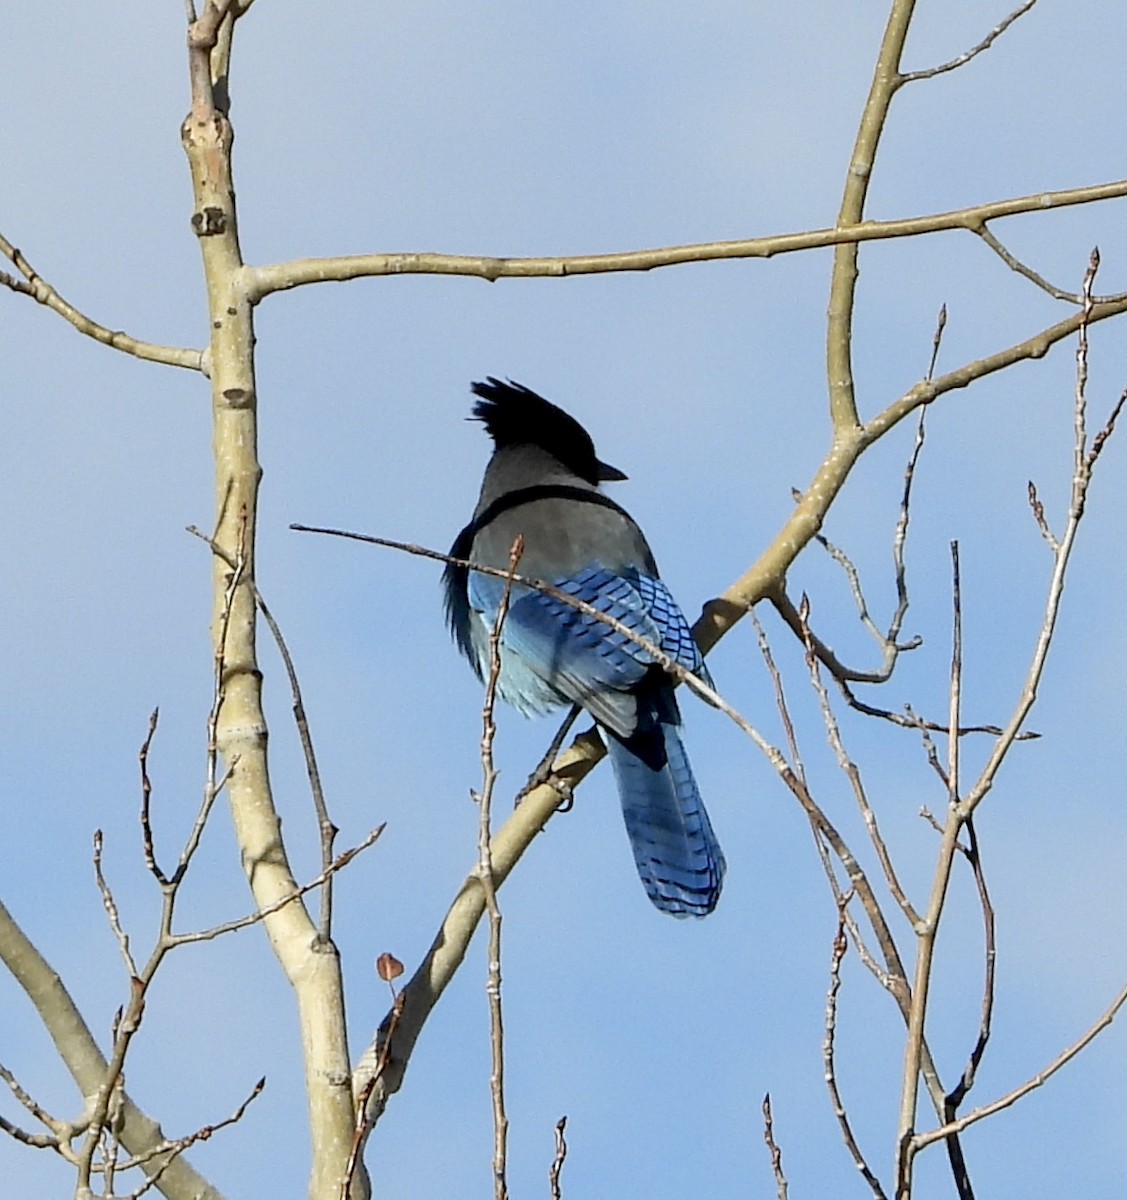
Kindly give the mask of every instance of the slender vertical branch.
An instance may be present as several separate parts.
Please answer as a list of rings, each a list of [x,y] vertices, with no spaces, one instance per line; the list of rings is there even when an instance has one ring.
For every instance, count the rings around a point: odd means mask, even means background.
[[[840,768],[849,780],[854,796],[890,891],[903,913],[911,924],[918,925],[919,918],[899,879],[875,814],[869,802],[859,768],[848,754],[821,675],[808,624],[808,607],[805,598],[799,611],[807,654],[807,662],[812,685],[817,696],[827,736]],[[844,898],[838,897],[839,906],[844,906]],[[846,910],[842,907],[844,923]]]
[[[852,152],[837,221],[838,226],[857,224],[863,219],[865,202],[877,151],[893,96],[903,81],[898,68],[914,8],[914,0],[893,0],[869,92]],[[831,415],[836,439],[859,428],[852,372],[852,326],[858,270],[858,243],[848,243],[835,246],[827,326],[827,372]]]
[[[766,1093],[761,1108],[764,1125],[764,1140],[768,1150],[776,1186],[777,1200],[788,1200],[789,1192],[789,1184],[783,1167],[781,1150],[775,1138],[773,1114],[770,1094]]]
[[[507,1143],[508,1121],[505,1109],[504,1086],[504,1042],[501,985],[501,948],[502,916],[498,901],[491,846],[491,804],[497,776],[493,755],[493,746],[496,734],[494,711],[501,671],[501,638],[510,603],[513,580],[523,549],[523,536],[518,536],[511,548],[508,573],[489,641],[490,668],[483,707],[483,732],[481,746],[483,786],[479,796],[479,850],[478,873],[484,894],[489,931],[487,983],[491,1036],[491,1093],[494,1128],[493,1172],[495,1200],[507,1200]]]
[[[996,947],[995,914],[987,885],[973,818],[967,818],[966,829],[969,843],[964,853],[973,871],[982,911],[984,927],[984,951],[985,967],[979,1032],[959,1082],[947,1097],[945,1105],[945,1124],[955,1120],[958,1109],[974,1084],[978,1070],[991,1036],[995,991]]]
[[[565,1134],[567,1119],[566,1115],[559,1119],[555,1127],[555,1150],[553,1160],[549,1172],[550,1196],[552,1200],[562,1200],[561,1176],[568,1149]]]
[[[958,805],[959,795],[960,740],[959,729],[959,720],[961,709],[962,636],[961,609],[961,579],[958,541],[952,541],[950,547],[952,566],[952,598],[953,610],[952,655],[949,696],[948,749],[947,779],[950,806]]]
[[[952,568],[953,622],[947,771],[948,805],[932,890],[925,915],[917,925],[917,952],[903,1073],[897,1161],[897,1199],[907,1200],[911,1193],[914,1133],[922,1055],[925,1042],[926,1016],[938,928],[945,905],[953,861],[958,848],[958,836],[962,826],[959,813],[958,775],[959,763],[959,724],[962,660],[961,621],[961,586],[957,543],[951,542]],[[958,1183],[960,1163],[953,1160]]]
[[[848,941],[846,934],[846,910],[852,895],[851,891],[842,895],[838,902],[838,922],[831,955],[830,976],[825,1015],[825,1036],[823,1042],[823,1059],[824,1075],[833,1108],[843,1139],[856,1167],[868,1185],[875,1200],[887,1200],[884,1191],[879,1181],[868,1165],[858,1144],[838,1085],[836,1067],[836,1038],[838,997],[841,985],[841,966],[847,951]]]

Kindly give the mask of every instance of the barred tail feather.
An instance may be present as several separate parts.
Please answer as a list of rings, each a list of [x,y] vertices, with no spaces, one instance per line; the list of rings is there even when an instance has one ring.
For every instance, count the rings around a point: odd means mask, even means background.
[[[656,721],[644,723],[639,732],[626,739],[608,736],[608,747],[618,786],[625,822],[637,868],[650,900],[659,910],[679,917],[708,915],[718,903],[726,864],[698,790],[677,725]]]

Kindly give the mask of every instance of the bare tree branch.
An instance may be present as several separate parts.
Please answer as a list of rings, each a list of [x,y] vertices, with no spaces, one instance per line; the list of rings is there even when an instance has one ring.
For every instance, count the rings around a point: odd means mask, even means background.
[[[887,1200],[879,1181],[870,1168],[856,1140],[848,1114],[841,1096],[837,1080],[835,1047],[838,997],[841,985],[841,965],[847,950],[845,911],[852,894],[846,892],[838,902],[838,925],[833,944],[830,969],[830,983],[827,994],[825,1018],[825,1036],[823,1042],[823,1060],[824,1076],[830,1096],[832,1107],[846,1146],[856,1167],[869,1186],[875,1200]]]
[[[912,1151],[918,1151],[953,1132],[961,1132],[973,1124],[1009,1107],[1045,1083],[1083,1050],[1105,1029],[1110,1026],[1127,1000],[1127,986],[1125,986],[1097,1021],[1049,1064],[1030,1079],[1004,1096],[938,1128],[915,1135],[912,1141]]]
[[[978,1070],[991,1036],[995,992],[996,936],[995,914],[986,881],[973,819],[966,822],[969,845],[961,848],[973,871],[984,922],[984,979],[979,1032],[959,1082],[947,1097],[945,1118],[947,1122],[954,1120],[958,1109],[974,1084]]]
[[[1035,5],[1038,0],[1026,0],[1000,22],[977,44],[955,58],[941,65],[928,69],[905,73],[900,78],[900,85],[920,80],[929,79],[960,68],[991,47],[996,40],[1012,25]]]
[[[115,331],[99,324],[84,314],[62,297],[57,290],[36,272],[21,251],[0,234],[0,253],[11,262],[24,277],[25,282],[0,272],[0,284],[18,294],[26,295],[60,315],[82,334],[114,349],[147,361],[199,371],[207,374],[206,353],[199,350],[159,345],[137,339],[121,331]]]
[[[327,885],[338,872],[346,867],[360,854],[376,843],[386,827],[382,824],[370,831],[360,842],[338,855],[316,877],[297,887],[293,893],[282,897],[270,904],[242,917],[201,930],[169,934],[168,939],[171,947],[205,941],[260,923],[311,892]]]
[[[764,1140],[769,1152],[772,1169],[776,1185],[777,1200],[788,1200],[789,1192],[788,1182],[782,1164],[782,1152],[775,1139],[773,1117],[770,1094],[766,1093],[761,1108],[764,1121]]]
[[[254,1086],[251,1091],[231,1115],[215,1123],[202,1126],[193,1132],[180,1138],[170,1140],[140,1156],[136,1156],[117,1164],[117,1171],[121,1171],[144,1166],[158,1156],[164,1160],[148,1177],[143,1184],[130,1193],[130,1199],[140,1197],[153,1188],[158,1187],[169,1167],[190,1147],[200,1142],[208,1140],[216,1133],[240,1122],[250,1106],[264,1090],[267,1081],[263,1076]]]
[[[919,915],[901,885],[874,812],[870,804],[859,769],[846,750],[835,715],[829,701],[829,696],[818,669],[818,660],[812,645],[807,642],[807,664],[811,682],[817,696],[826,732],[839,767],[848,779],[871,842],[891,893],[909,924],[915,927],[919,921]],[[845,912],[847,896],[838,900],[840,911]],[[805,602],[799,614],[804,620],[809,611]]]
[[[524,538],[519,534],[511,547],[508,570],[489,640],[489,670],[483,705],[481,751],[483,782],[481,792],[475,796],[479,806],[478,845],[478,873],[484,894],[489,931],[486,991],[489,1003],[491,1064],[490,1087],[494,1131],[493,1172],[495,1200],[507,1200],[507,1149],[508,1121],[505,1108],[504,1075],[504,1041],[501,957],[502,915],[498,902],[491,852],[491,815],[493,794],[498,775],[494,762],[493,747],[497,731],[494,712],[501,672],[501,638],[510,603],[515,572],[524,549]]]
[[[1063,289],[1052,283],[1019,259],[999,240],[984,222],[973,230],[1008,267],[1034,284],[1055,299],[1079,306],[1083,303],[1082,294]],[[1100,297],[1101,300],[1117,300],[1123,297],[1123,292],[1113,295]]]
[[[563,1115],[555,1125],[555,1150],[552,1164],[549,1172],[550,1194],[551,1200],[562,1200],[561,1176],[568,1149],[565,1134],[567,1117]]]
[[[53,1132],[46,1134],[31,1134],[0,1116],[0,1130],[16,1140],[32,1148],[54,1150],[65,1157],[68,1146],[67,1134],[73,1127],[68,1123],[58,1121],[39,1105],[19,1083],[9,1069],[0,1064],[0,1077],[8,1086],[14,1097],[28,1113]]]
[[[1042,192],[924,216],[885,221],[841,220],[836,227],[730,241],[719,241],[603,254],[551,257],[482,256],[416,252],[395,252],[292,260],[284,263],[245,267],[243,280],[252,304],[273,293],[315,283],[347,281],[362,278],[416,274],[478,277],[491,282],[504,278],[562,277],[590,274],[648,270],[684,264],[733,259],[768,258],[787,253],[956,230],[978,232],[985,222],[1010,216],[1127,196],[1127,179],[1082,187]]]
[[[103,834],[101,830],[96,830],[93,839],[93,863],[96,881],[106,914],[129,976],[135,978],[138,972],[131,952],[129,939],[122,928],[118,909],[102,869]]]

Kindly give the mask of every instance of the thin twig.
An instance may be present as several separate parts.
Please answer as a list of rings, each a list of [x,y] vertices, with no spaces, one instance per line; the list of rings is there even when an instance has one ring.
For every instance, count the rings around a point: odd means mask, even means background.
[[[1092,292],[1100,261],[1099,249],[1095,247],[1092,251],[1083,283],[1082,314],[1084,319],[1079,326],[1076,355],[1076,377],[1074,399],[1074,472],[1076,479],[1082,476],[1086,462],[1087,435],[1086,430],[1088,365],[1089,343],[1088,329],[1093,305]],[[1078,502],[1083,506],[1083,496]]]
[[[871,684],[885,683],[891,675],[891,666],[900,650],[912,649],[919,644],[918,639],[905,646],[890,646],[869,615],[854,566],[845,554],[821,535],[817,535],[815,540],[842,566],[847,576],[863,624],[868,628],[882,648],[885,660],[881,668],[873,671],[863,671],[848,667],[837,658],[832,649],[811,632],[812,644],[819,659],[843,687],[847,681]],[[783,590],[775,589],[767,597],[785,623],[798,638],[802,640],[802,625],[797,608]]]
[[[34,1148],[54,1149],[62,1153],[62,1145],[59,1133],[67,1126],[54,1118],[41,1107],[19,1083],[12,1072],[0,1063],[0,1077],[8,1086],[13,1096],[30,1115],[52,1131],[50,1134],[32,1134],[27,1132],[0,1116],[0,1130],[22,1143]]]
[[[894,580],[897,596],[897,607],[890,622],[885,640],[894,647],[898,644],[900,630],[909,608],[905,552],[910,521],[912,492],[915,475],[926,438],[926,422],[927,406],[920,408],[913,448],[904,471],[901,500],[893,537]],[[933,344],[932,355],[926,379],[932,379],[946,321],[946,305],[941,309]],[[913,648],[922,642],[918,637],[904,648]]]
[[[496,726],[494,711],[502,667],[501,652],[503,627],[509,610],[514,575],[524,548],[524,535],[518,535],[511,548],[507,575],[489,640],[489,670],[483,706],[483,730],[481,744],[483,786],[479,796],[478,869],[484,894],[489,927],[488,962],[486,990],[489,1003],[491,1042],[491,1069],[490,1084],[494,1129],[493,1170],[495,1200],[507,1200],[507,1144],[508,1122],[505,1110],[504,1083],[504,1046],[501,962],[502,915],[498,902],[491,847],[491,803],[497,776],[493,755]]]
[[[1074,392],[1074,469],[1069,510],[1065,529],[1054,557],[1054,568],[1049,582],[1043,619],[1024,688],[1009,722],[1000,735],[977,781],[960,803],[960,816],[970,816],[992,788],[996,775],[1034,704],[1059,615],[1070,557],[1085,509],[1086,499],[1093,472],[1093,461],[1086,440],[1087,329],[1095,309],[1092,290],[1099,263],[1098,250],[1093,250],[1084,280],[1085,305],[1080,315],[1076,384]],[[1114,418],[1121,409],[1118,404],[1104,429],[1105,441],[1114,429]]]
[[[784,590],[779,589],[769,597],[784,620],[800,640],[814,651],[835,680],[851,705],[872,715],[886,715],[880,710],[872,710],[858,702],[848,686],[849,682],[884,684],[892,675],[900,653],[918,648],[923,642],[918,636],[901,645],[899,637],[909,606],[904,555],[909,519],[912,482],[924,441],[924,415],[927,408],[921,408],[914,447],[905,471],[904,484],[898,518],[893,537],[894,578],[898,602],[886,632],[878,628],[870,613],[856,566],[848,555],[821,533],[815,534],[815,539],[845,573],[860,620],[881,649],[883,659],[882,666],[874,671],[864,672],[846,667],[803,621]],[[931,357],[925,381],[932,379],[947,320],[946,305],[940,311],[933,340]],[[801,501],[801,493],[794,491],[794,500]]]
[[[1052,532],[1049,526],[1045,515],[1044,506],[1040,499],[1034,482],[1030,480],[1027,485],[1028,503],[1043,538],[1051,550],[1055,554],[1059,552],[1060,545],[1059,541]]]
[[[1125,389],[1114,406],[1104,426],[1094,438],[1087,459],[1087,467],[1089,471],[1093,468],[1107,441],[1113,434],[1118,420],[1127,401],[1127,389]]]
[[[957,541],[950,545],[952,564],[952,652],[949,697],[949,728],[956,732],[948,734],[948,760],[945,772],[948,790],[948,803],[932,890],[924,918],[916,921],[917,948],[902,1081],[896,1179],[896,1200],[907,1200],[911,1194],[913,1157],[912,1138],[917,1111],[919,1082],[938,928],[945,905],[953,858],[957,849],[961,822],[959,814],[959,722],[962,671],[961,584]],[[961,1150],[949,1141],[948,1148],[956,1185],[961,1195],[973,1195]]]
[[[904,1020],[908,1020],[911,999],[903,964],[896,943],[879,902],[864,870],[838,831],[811,795],[805,781],[790,767],[777,749],[764,742],[766,754],[785,784],[799,802],[810,821],[820,859],[836,903],[841,903],[845,893],[836,879],[827,845],[842,865],[850,882],[850,887],[859,897],[886,964],[886,969],[882,969],[868,950],[852,917],[845,911],[846,926],[863,961],[895,1000]],[[943,1112],[942,1103],[945,1094],[925,1042],[923,1072],[930,1096],[938,1114]],[[764,637],[761,642],[761,649],[776,685],[777,700],[784,715],[784,725],[790,724],[780,680]],[[731,717],[742,729],[747,724],[737,712]]]
[[[558,1120],[555,1126],[555,1147],[553,1160],[549,1172],[550,1194],[551,1200],[562,1200],[561,1176],[568,1150],[565,1134],[567,1119],[566,1114]]]
[[[770,1093],[765,1093],[762,1105],[762,1111],[764,1123],[764,1140],[769,1152],[772,1169],[776,1185],[777,1200],[788,1200],[788,1184],[782,1163],[782,1152],[775,1139]]]
[[[841,984],[841,968],[848,946],[845,913],[852,895],[851,891],[844,894],[838,903],[838,925],[833,943],[825,1015],[825,1035],[823,1043],[823,1059],[824,1077],[830,1096],[831,1104],[844,1141],[856,1167],[869,1186],[876,1200],[887,1200],[881,1184],[870,1168],[856,1140],[837,1082],[835,1052],[837,1002]]]
[[[948,734],[948,759],[947,772],[949,803],[953,808],[959,801],[959,762],[960,739],[958,732],[961,706],[962,654],[962,620],[959,545],[957,541],[951,541],[950,548],[952,567],[952,596],[953,618],[951,674],[950,681],[950,707],[949,728],[956,732]]]
[[[248,580],[254,599],[275,641],[290,683],[293,713],[302,748],[320,835],[322,863],[322,871],[326,872],[333,859],[333,848],[339,829],[331,819],[327,807],[296,668],[280,628],[254,580]],[[320,937],[327,942],[331,936],[332,914],[332,880],[330,872],[325,888],[322,892],[318,928]],[[234,570],[238,563],[214,539],[209,537],[195,526],[188,526],[186,531],[207,543],[213,552]]]
[[[163,957],[163,947],[159,946],[140,974],[131,976],[129,1001],[115,1016],[113,1032],[113,1046],[103,1079],[89,1108],[89,1124],[83,1144],[76,1158],[77,1176],[75,1194],[81,1196],[89,1192],[95,1157],[101,1147],[115,1113],[119,1115],[124,1103],[122,1076],[128,1051],[143,1018],[147,985]]]
[[[914,927],[919,923],[919,916],[901,885],[875,815],[871,807],[858,767],[848,754],[842,739],[839,726],[830,704],[827,690],[822,680],[817,657],[808,640],[806,653],[807,667],[811,682],[816,694],[829,742],[840,768],[848,780],[891,893],[910,924]],[[809,604],[804,596],[799,612],[804,628],[808,629]],[[839,901],[839,907],[844,906],[844,898]]]
[[[444,554],[413,543],[406,543],[356,532],[326,527],[314,527],[296,523],[290,525],[291,530],[335,536],[393,549],[437,561],[467,568],[488,576],[535,589],[606,625],[646,651],[658,666],[734,721],[767,754],[779,754],[755,728],[711,687],[636,631],[611,615],[546,581]]]
[[[774,658],[766,632],[756,613],[752,610],[750,617],[756,632],[759,649],[774,689],[777,709],[782,723],[795,776],[803,787],[807,786],[805,770],[781,675]],[[838,881],[832,862],[830,849],[816,822],[811,821],[812,837],[835,902],[840,904],[844,891]],[[889,986],[889,974],[880,966],[866,944],[859,928],[850,913],[844,911],[848,930],[864,963],[885,988]]]
[[[996,253],[1008,267],[1057,300],[1081,306],[1083,302],[1082,293],[1068,291],[1054,284],[1016,257],[993,233],[984,222],[972,229],[989,248]],[[1113,295],[1099,297],[1100,301],[1120,299],[1126,294],[1121,292]]]
[[[1045,1083],[1083,1050],[1105,1029],[1109,1027],[1127,1000],[1127,986],[1124,986],[1110,1005],[1090,1028],[1039,1072],[1027,1081],[1000,1098],[938,1128],[917,1134],[913,1139],[913,1150],[918,1151],[953,1132],[958,1134],[971,1125],[1009,1107]]]
[[[11,1137],[15,1140],[31,1148],[42,1149],[60,1150],[59,1140],[52,1134],[32,1134],[0,1115],[0,1131]]]
[[[899,648],[878,628],[869,611],[856,565],[846,553],[823,534],[817,534],[815,540],[838,565],[846,576],[858,615],[863,625],[881,648],[886,660],[880,671],[865,674],[859,679],[860,672],[843,671],[844,677],[857,681],[877,683],[885,682],[891,673],[890,658],[893,663]],[[919,639],[913,639],[912,644],[901,648],[910,649],[921,644]],[[801,493],[795,493],[796,500]]]
[[[786,699],[782,676],[775,662],[765,630],[754,609],[749,615],[756,633],[758,646],[774,688],[776,704],[784,730],[791,761],[796,776],[805,786],[806,776],[794,726]]]
[[[947,724],[925,719],[910,710],[910,706],[906,705],[904,714],[870,705],[860,700],[844,685],[839,685],[845,701],[856,711],[885,720],[902,728],[950,735],[950,729]],[[994,724],[961,725],[957,733],[961,737],[972,734],[999,736],[1005,731],[1001,726]],[[1038,740],[1043,734],[1033,730],[1022,730],[1015,737],[1016,741]]]
[[[935,331],[933,335],[932,351],[926,378],[930,380],[934,375],[945,329],[947,324],[948,316],[946,303],[944,301],[937,315],[937,322]],[[913,455],[913,470],[914,468],[914,459],[918,457],[918,448]]]
[[[383,833],[386,825],[382,824],[373,829],[358,843],[340,854],[314,878],[273,902],[260,908],[249,914],[205,929],[184,933],[168,933],[169,946],[189,944],[213,939],[254,925],[326,884],[341,870],[349,865],[353,859],[373,845]]]
[[[159,1184],[160,1180],[175,1159],[196,1144],[208,1140],[215,1134],[238,1123],[266,1086],[266,1077],[261,1077],[250,1092],[231,1115],[215,1123],[204,1125],[192,1133],[176,1139],[167,1139],[141,1155],[133,1156],[118,1163],[117,1170],[122,1171],[143,1166],[162,1156],[168,1156],[148,1177],[144,1183],[129,1194],[131,1200],[138,1198]]]
[[[1000,22],[977,44],[950,61],[935,67],[903,74],[900,78],[901,84],[931,78],[960,68],[991,47],[996,40],[1015,22],[1035,5],[1038,0],[1025,0],[1020,5]]]
[[[215,801],[237,766],[237,759],[227,764],[224,775],[218,779],[218,730],[220,714],[226,695],[226,646],[235,596],[247,573],[246,545],[247,515],[244,510],[241,515],[235,556],[226,583],[214,653],[212,702],[207,719],[206,778],[204,794],[192,829],[181,853],[170,883],[180,885],[198,848]]]
[[[756,631],[758,645],[775,692],[776,704],[784,730],[795,776],[803,787],[807,786],[806,776],[793,722],[790,715],[781,673],[776,665],[765,630],[754,611],[749,615]],[[883,986],[892,990],[890,973],[882,968],[868,947],[858,926],[848,910],[843,910],[847,928],[862,961]],[[816,822],[810,821],[814,844],[836,904],[840,904],[845,893],[838,881],[833,865],[830,848]]]
[[[108,919],[129,975],[134,979],[137,975],[137,968],[131,952],[129,938],[121,926],[119,912],[111,890],[105,878],[102,866],[103,834],[100,829],[95,831],[93,839],[93,863],[96,881]]]
[[[121,331],[113,331],[99,324],[81,312],[61,296],[56,289],[38,274],[20,250],[0,234],[0,254],[7,258],[26,279],[24,283],[5,273],[0,273],[0,284],[19,294],[26,295],[60,315],[81,333],[102,344],[144,360],[200,371],[205,371],[205,353],[199,350],[159,345],[137,339]]]
[[[819,656],[841,686],[846,698],[852,702],[851,694],[846,684],[847,678],[855,682],[884,682],[891,676],[899,653],[917,648],[923,639],[916,637],[903,644],[899,643],[900,632],[909,607],[909,598],[906,579],[905,550],[910,519],[911,495],[915,474],[925,441],[925,415],[927,410],[925,405],[920,411],[915,440],[904,474],[904,482],[898,516],[893,536],[894,583],[897,595],[897,605],[886,632],[881,632],[870,618],[856,567],[847,556],[819,535],[819,540],[846,572],[859,614],[882,650],[885,660],[881,671],[868,680],[862,679],[860,673],[839,674],[829,660],[819,652]],[[948,318],[946,304],[942,304],[938,314],[925,381],[933,379]]]
[[[914,713],[907,715],[868,704],[857,698],[847,686],[839,682],[839,686],[844,698],[851,708],[863,714],[885,720],[902,728],[939,733],[946,735],[950,734],[950,727],[944,723],[927,720]],[[998,737],[1004,732],[1003,727],[993,724],[961,725],[957,733],[961,737],[971,734],[983,734]],[[1015,737],[1016,741],[1038,740],[1043,734],[1033,730],[1021,730]]]
[[[168,884],[168,879],[156,861],[154,839],[151,821],[151,807],[152,785],[148,770],[148,758],[156,731],[159,718],[159,708],[155,708],[150,716],[148,730],[138,756],[141,776],[142,800],[140,817],[142,829],[142,850],[144,862],[152,875],[162,887]]]
[[[919,719],[909,705],[905,705],[907,717],[918,729],[928,763],[939,777],[945,793],[949,787],[947,774],[939,759],[938,751],[931,734],[935,727]],[[928,814],[938,832],[942,833],[942,827]],[[948,732],[945,728],[942,732]]]
[[[263,598],[255,582],[251,580],[251,587],[256,602],[279,650],[291,688],[292,710],[302,749],[319,829],[323,872],[333,860],[334,843],[339,830],[330,817],[325,799],[311,734],[296,669],[280,628]],[[324,943],[331,939],[333,902],[332,877],[330,873],[322,890],[318,926],[319,936]]]
[[[919,810],[919,816],[927,822],[936,833],[942,836],[944,832],[944,827],[926,806],[922,806]],[[946,776],[944,771],[943,778],[944,787],[946,791]]]
[[[962,850],[973,871],[984,921],[984,979],[979,1032],[959,1082],[948,1095],[945,1106],[945,1120],[949,1122],[955,1119],[958,1109],[974,1084],[978,1069],[990,1039],[995,994],[996,938],[995,914],[985,877],[973,818],[969,818],[966,823],[969,845]]]

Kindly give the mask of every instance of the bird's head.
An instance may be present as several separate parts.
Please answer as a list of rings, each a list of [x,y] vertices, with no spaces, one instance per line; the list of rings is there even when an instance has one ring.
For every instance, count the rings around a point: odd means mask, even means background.
[[[557,406],[522,385],[487,377],[485,381],[472,383],[471,391],[479,398],[473,409],[473,417],[484,424],[497,450],[520,445],[534,445],[549,453],[571,471],[593,485],[603,482],[625,480],[627,476],[616,468],[599,460],[590,436],[580,423]]]

